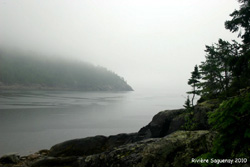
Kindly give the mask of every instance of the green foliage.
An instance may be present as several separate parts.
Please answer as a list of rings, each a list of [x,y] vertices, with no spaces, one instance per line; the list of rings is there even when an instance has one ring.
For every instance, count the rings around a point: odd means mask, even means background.
[[[201,89],[202,96],[208,99],[222,97],[226,97],[230,96],[230,88],[232,81],[232,74],[233,76],[232,70],[235,63],[234,62],[236,56],[238,56],[239,46],[239,44],[235,41],[234,40],[232,44],[228,42],[221,39],[219,39],[218,44],[215,44],[211,46],[206,46],[206,61],[204,62],[199,66],[201,70],[202,78],[203,82],[201,83],[202,91]]]
[[[232,13],[231,14],[232,20],[226,21],[225,24],[225,28],[230,30],[232,32],[239,32],[238,36],[242,38],[244,43],[247,44],[249,44],[250,42],[250,1],[248,0],[239,0],[240,4],[240,9],[238,10],[236,10]]]
[[[242,43],[239,43],[233,40],[231,43],[223,40],[219,38],[218,43],[206,47],[206,60],[199,65],[202,79],[200,84],[201,88],[200,93],[201,97],[201,101],[215,99],[224,100],[217,109],[209,114],[209,123],[212,127],[212,130],[218,132],[213,144],[212,150],[209,152],[200,156],[199,158],[209,159],[214,158],[250,158],[250,100],[250,42],[250,0],[237,0],[240,2],[240,6],[239,10],[235,10],[231,15],[232,19],[225,22],[225,27],[232,32],[239,32],[238,37],[242,38]],[[200,164],[203,166],[216,166],[216,164]]]
[[[191,109],[190,108],[189,113],[186,114],[185,119],[185,124],[181,127],[185,130],[191,131],[193,130],[197,130],[198,125],[197,121],[194,117],[194,111],[195,110]]]
[[[209,122],[212,126],[214,130],[218,132],[218,134],[216,138],[211,152],[205,155],[213,156],[213,158],[221,158],[225,157],[230,158],[234,158],[241,157],[250,158],[250,123],[249,125],[250,117],[250,95],[249,91],[247,92],[223,102],[217,110],[209,114]]]
[[[230,42],[219,39],[218,42],[210,46],[206,46],[206,60],[199,65],[202,79],[200,85],[201,89],[200,94],[202,99],[206,99],[207,100],[215,98],[219,98],[224,99],[224,98],[233,96],[237,94],[238,90],[250,86],[250,0],[239,0],[240,4],[240,9],[235,11],[230,15],[232,19],[225,22],[225,27],[232,32],[239,32],[239,37],[241,37],[243,42],[240,44],[234,40],[230,44]],[[189,82],[190,85],[190,79]]]
[[[234,79],[232,84],[234,88],[238,88],[239,89],[244,88],[250,85],[250,33],[250,1],[248,0],[239,0],[240,4],[240,6],[239,10],[235,10],[231,15],[232,19],[225,22],[225,27],[232,32],[239,32],[238,37],[242,38],[243,43],[240,48],[239,53],[234,59],[235,60],[231,63],[236,65],[233,66],[232,72],[234,76]]]
[[[191,102],[189,98],[189,96],[187,96],[187,101],[186,99],[185,105],[183,105],[185,108],[186,109],[184,114],[185,124],[181,127],[185,130],[193,130],[197,129],[198,123],[197,125],[197,121],[194,117],[194,108],[195,107],[191,106]]]
[[[198,80],[201,78],[200,73],[198,69],[198,68],[197,64],[194,68],[194,70],[195,71],[191,72],[191,77],[188,81],[188,85],[191,85],[193,89],[192,91],[186,93],[191,94],[193,94],[192,101],[191,99],[192,108],[194,105],[193,103],[195,95],[199,95],[199,89],[198,91],[200,81]]]
[[[186,100],[184,105],[182,106],[186,108],[186,110],[192,109],[191,108],[191,102],[189,96],[187,96],[187,100]]]

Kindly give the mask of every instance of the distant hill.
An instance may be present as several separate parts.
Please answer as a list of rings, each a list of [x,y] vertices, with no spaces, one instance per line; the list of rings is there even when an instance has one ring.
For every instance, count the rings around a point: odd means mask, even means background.
[[[103,67],[93,65],[88,63],[82,62],[64,60],[57,58],[49,58],[45,56],[39,58],[34,56],[26,55],[22,53],[19,54],[15,53],[0,52],[0,89],[53,89],[93,91],[131,91],[133,90],[126,82],[123,78],[112,72]]]

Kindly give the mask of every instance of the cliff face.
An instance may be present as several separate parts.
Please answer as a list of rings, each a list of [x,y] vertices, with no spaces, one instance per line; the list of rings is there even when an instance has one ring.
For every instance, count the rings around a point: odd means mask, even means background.
[[[128,167],[132,166],[141,167],[158,166],[156,167],[167,166],[192,166],[195,164],[190,164],[192,158],[195,158],[201,154],[207,152],[211,147],[214,135],[214,133],[202,129],[207,129],[206,111],[210,109],[204,106],[196,109],[193,115],[199,125],[194,131],[183,131],[183,129],[187,129],[187,118],[189,115],[183,109],[177,110],[169,110],[158,113],[147,126],[143,127],[138,133],[126,134],[120,134],[108,137],[102,136],[98,136],[71,140],[55,145],[49,150],[36,153],[26,157],[19,157],[13,154],[15,161],[11,160],[11,158],[2,157],[0,160],[2,166],[13,166],[17,165],[25,167],[38,167],[61,166],[84,167],[107,167],[111,166]]]

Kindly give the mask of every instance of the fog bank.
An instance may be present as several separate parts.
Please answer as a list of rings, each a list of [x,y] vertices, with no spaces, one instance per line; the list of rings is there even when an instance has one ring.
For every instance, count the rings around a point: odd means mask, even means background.
[[[236,0],[192,0],[188,1],[182,0],[177,1],[165,0],[128,0],[124,1],[120,0],[77,0],[73,1],[61,0],[1,0],[0,3],[0,47],[16,48],[24,50],[31,50],[39,53],[67,57],[71,59],[87,61],[93,64],[103,66],[113,71],[124,78],[136,91],[141,91],[146,89],[150,89],[154,91],[163,91],[174,94],[185,95],[185,92],[190,90],[187,81],[194,66],[204,60],[204,54],[205,45],[210,45],[216,42],[220,38],[227,40],[235,39],[236,35],[232,34],[224,28],[224,22],[230,18],[229,15],[234,9],[238,8],[238,4]]]

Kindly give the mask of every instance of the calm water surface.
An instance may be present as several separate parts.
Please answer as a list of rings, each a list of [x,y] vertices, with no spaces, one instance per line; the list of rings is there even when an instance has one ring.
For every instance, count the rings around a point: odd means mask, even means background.
[[[167,93],[131,92],[90,92],[68,91],[0,91],[0,156],[9,153],[17,153],[24,155],[35,152],[42,149],[48,149],[55,144],[71,139],[99,135],[112,135],[120,133],[125,133],[136,132],[142,127],[148,124],[157,112],[167,109],[181,108],[184,100],[182,96],[178,95],[168,95]]]

